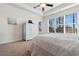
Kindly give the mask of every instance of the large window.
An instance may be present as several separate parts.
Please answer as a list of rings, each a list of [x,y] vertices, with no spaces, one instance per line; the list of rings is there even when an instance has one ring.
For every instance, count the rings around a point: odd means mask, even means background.
[[[66,29],[65,27],[66,31],[65,33],[77,33],[77,13],[73,13],[73,14],[66,15],[65,18],[66,19],[65,21],[65,25]]]
[[[61,17],[56,18],[56,32],[59,33],[63,33],[64,31],[64,17],[63,16]]]
[[[64,16],[55,18],[49,20],[49,32],[58,33],[63,33],[64,31]]]
[[[64,16],[62,16],[50,19],[49,22],[49,32],[56,33],[77,33],[77,13],[71,13],[73,14],[69,14]]]

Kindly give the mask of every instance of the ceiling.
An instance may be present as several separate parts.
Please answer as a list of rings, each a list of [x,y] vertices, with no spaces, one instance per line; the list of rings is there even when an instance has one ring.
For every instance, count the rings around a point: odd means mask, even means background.
[[[55,13],[66,9],[70,8],[74,6],[79,5],[79,4],[71,3],[50,3],[54,5],[53,7],[47,7],[46,5],[44,13],[41,8],[42,7],[32,8],[34,7],[40,4],[41,3],[8,3],[8,5],[16,7],[24,10],[28,10],[29,11],[37,14],[43,16],[47,16],[47,15]],[[52,11],[54,12],[49,12]]]
[[[41,3],[6,3],[9,5],[20,8],[21,9],[28,10],[38,14],[43,16],[44,14],[45,13],[52,9],[53,9],[58,6],[62,4],[63,3],[49,3],[54,5],[52,6],[54,7],[50,7],[46,6],[45,8],[45,12],[44,10],[43,12],[41,7],[33,8],[36,6],[40,4]]]
[[[51,9],[60,5],[61,4],[63,3],[48,3],[53,5],[55,6],[51,7],[46,6],[45,8],[45,12],[44,10],[43,12],[41,7],[33,8],[34,7],[40,4],[41,3],[26,3],[26,5],[34,9],[43,13],[44,13]]]

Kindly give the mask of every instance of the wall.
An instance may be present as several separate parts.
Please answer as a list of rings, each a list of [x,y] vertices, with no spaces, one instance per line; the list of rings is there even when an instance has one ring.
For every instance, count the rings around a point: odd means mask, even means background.
[[[48,33],[49,31],[48,32],[49,26],[48,22],[49,18],[51,18],[61,16],[71,13],[76,12],[78,13],[78,34],[79,32],[79,5],[72,7],[68,9],[63,10],[63,11],[52,14],[48,16],[45,16],[43,20],[43,24],[44,23],[42,28],[44,33]],[[50,13],[54,12],[55,11],[51,11]],[[46,26],[46,24],[47,24],[47,25]],[[43,30],[43,28],[44,28],[44,29]]]
[[[43,17],[42,24],[41,23],[42,27],[41,26],[42,29],[42,33],[46,33],[49,32],[49,24],[48,17]]]
[[[32,19],[35,25],[34,27],[35,31],[33,32],[35,32],[35,36],[38,35],[38,23],[41,19],[42,21],[42,17],[29,11],[20,9],[21,8],[16,8],[16,7],[5,4],[0,4],[0,44],[10,42],[21,40],[22,40],[22,23],[27,22],[27,20],[31,19],[31,21]],[[17,24],[18,25],[9,25],[7,19],[9,18],[7,17],[12,17],[16,18]]]

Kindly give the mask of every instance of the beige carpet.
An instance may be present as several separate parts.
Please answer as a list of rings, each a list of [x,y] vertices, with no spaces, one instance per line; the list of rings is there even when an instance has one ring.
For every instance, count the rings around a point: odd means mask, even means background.
[[[5,56],[30,56],[31,54],[30,48],[31,46],[31,41],[20,41],[16,42],[4,44],[1,44],[0,47],[0,55]]]

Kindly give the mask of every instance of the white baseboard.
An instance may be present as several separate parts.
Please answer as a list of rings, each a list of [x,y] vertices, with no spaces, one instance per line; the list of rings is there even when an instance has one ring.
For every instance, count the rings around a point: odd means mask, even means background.
[[[19,40],[10,40],[8,41],[1,41],[0,44],[3,44],[12,42],[21,41]]]

